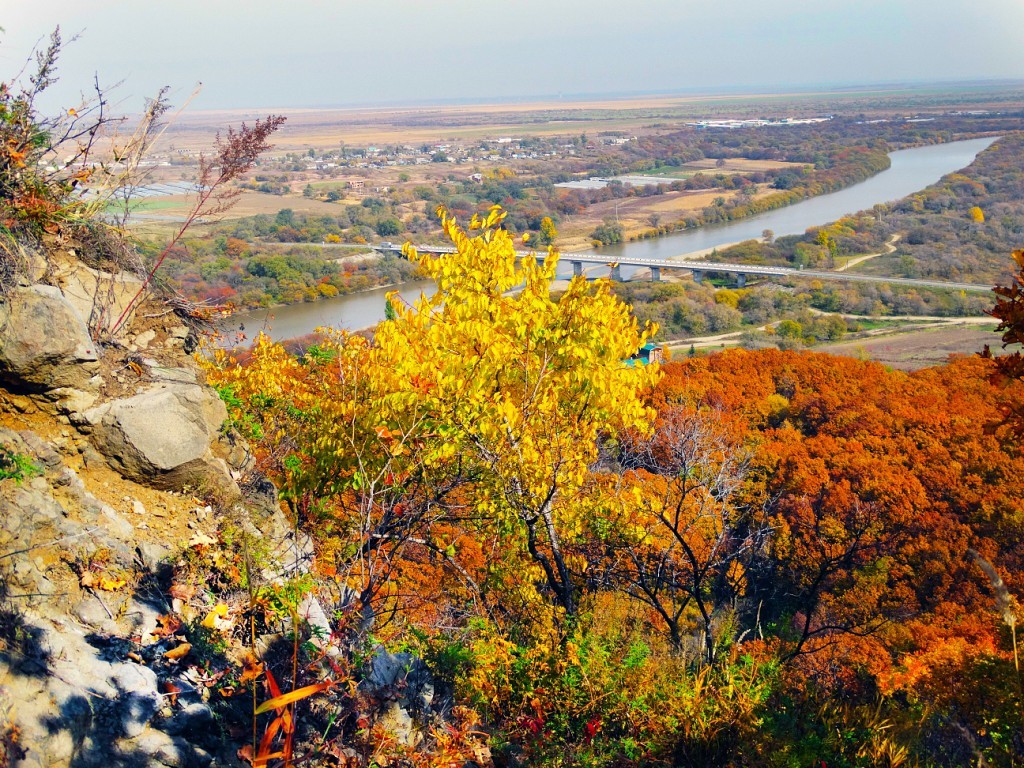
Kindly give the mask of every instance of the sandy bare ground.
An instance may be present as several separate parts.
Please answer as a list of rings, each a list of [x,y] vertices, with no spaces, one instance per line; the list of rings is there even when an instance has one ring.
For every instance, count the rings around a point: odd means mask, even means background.
[[[815,351],[863,359],[872,359],[894,368],[908,371],[946,363],[951,355],[971,355],[980,353],[986,345],[990,346],[994,354],[1003,354],[998,335],[990,330],[979,328],[977,323],[946,323],[940,327],[920,329],[911,332],[814,347]]]
[[[723,198],[728,201],[737,195],[736,191],[710,190],[673,192],[651,197],[635,197],[604,201],[589,207],[582,213],[563,222],[557,243],[560,249],[567,252],[591,249],[592,245],[589,234],[606,220],[619,223],[623,227],[625,239],[634,238],[654,227],[650,216],[657,216],[659,223],[670,223],[713,204],[716,199]],[[773,192],[765,187],[754,194],[755,200]]]

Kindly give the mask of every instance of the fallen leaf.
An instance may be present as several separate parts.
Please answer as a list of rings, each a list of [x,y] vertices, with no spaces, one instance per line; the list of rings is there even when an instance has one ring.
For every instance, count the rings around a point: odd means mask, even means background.
[[[196,587],[191,585],[179,584],[175,584],[170,587],[169,593],[172,598],[187,600],[191,599],[196,594]]]
[[[173,707],[177,704],[177,695],[182,692],[182,689],[170,681],[165,681],[162,685],[163,690]]]
[[[177,617],[170,615],[161,615],[157,617],[157,627],[150,633],[155,637],[168,637],[174,635],[181,627],[181,622]]]
[[[492,757],[489,747],[485,745],[475,745],[473,748],[475,759],[481,765],[487,765],[491,763]]]
[[[103,576],[100,577],[98,586],[101,590],[108,591],[115,591],[120,589],[128,583],[125,579],[117,579]]]
[[[172,661],[179,660],[188,655],[192,648],[191,644],[188,643],[184,643],[164,653],[163,657],[168,660]]]
[[[262,675],[264,670],[264,665],[251,653],[247,653],[243,660],[243,671],[239,679],[239,683],[243,684],[254,681]]]
[[[80,579],[81,587],[90,588],[94,586],[98,583],[98,576],[94,573],[90,571],[86,571],[80,575]]]
[[[234,624],[232,620],[228,618],[229,608],[225,603],[218,603],[206,616],[201,623],[203,627],[224,632],[230,630]]]

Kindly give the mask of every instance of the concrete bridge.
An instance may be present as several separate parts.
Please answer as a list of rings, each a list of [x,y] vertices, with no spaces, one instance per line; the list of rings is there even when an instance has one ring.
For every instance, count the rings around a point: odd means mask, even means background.
[[[778,277],[863,282],[981,292],[992,291],[992,285],[920,279],[885,277],[844,272],[799,269],[786,267],[713,262],[701,260],[652,259],[621,257],[614,259],[596,254],[584,253],[562,254],[562,259],[572,264],[574,276],[583,274],[583,264],[599,264],[611,267],[611,280],[620,279],[622,265],[650,268],[652,281],[660,281],[662,269],[686,270],[692,272],[695,282],[702,282],[707,273],[735,275],[741,288],[749,277]]]
[[[979,292],[991,292],[992,285],[906,278],[885,277],[844,272],[799,269],[787,267],[739,264],[698,260],[686,261],[679,257],[668,259],[653,259],[622,257],[615,258],[593,253],[562,253],[561,260],[572,265],[574,276],[582,275],[585,264],[605,266],[610,267],[611,280],[621,281],[621,266],[645,267],[650,269],[652,281],[660,281],[662,270],[682,270],[691,272],[695,281],[701,283],[708,273],[735,275],[739,286],[743,288],[748,277],[774,277],[812,279],[885,284]],[[448,247],[416,246],[421,252],[450,253],[455,249]],[[375,247],[379,251],[400,251],[401,247],[389,244]],[[533,251],[518,251],[519,256],[524,256]]]

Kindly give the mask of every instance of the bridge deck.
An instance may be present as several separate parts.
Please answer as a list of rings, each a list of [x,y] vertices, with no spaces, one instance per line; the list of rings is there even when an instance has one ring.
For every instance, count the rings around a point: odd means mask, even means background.
[[[992,285],[908,278],[889,277],[843,272],[798,269],[787,267],[712,262],[700,260],[685,261],[678,257],[666,259],[652,259],[621,257],[612,257],[591,253],[564,253],[559,256],[563,262],[577,262],[604,265],[612,265],[671,269],[752,276],[779,277],[874,283],[978,292],[988,292],[992,290]],[[424,246],[417,249],[425,252],[448,253],[453,252],[454,248],[443,248]],[[376,247],[382,251],[401,251],[400,246]],[[542,255],[542,252],[526,251],[516,251],[521,257],[530,254]]]

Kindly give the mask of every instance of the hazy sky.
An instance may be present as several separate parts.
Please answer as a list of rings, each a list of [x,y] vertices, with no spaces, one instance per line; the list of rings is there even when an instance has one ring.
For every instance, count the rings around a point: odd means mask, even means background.
[[[59,23],[64,35],[81,34],[63,58],[57,98],[70,104],[97,72],[103,84],[125,81],[118,92],[124,110],[133,110],[160,85],[172,85],[172,100],[180,103],[200,80],[204,88],[192,108],[333,106],[633,92],[867,84],[909,81],[1024,78],[1019,38],[1024,30],[1024,3],[1020,0],[626,0],[358,0],[0,0],[0,80],[9,79],[22,65],[33,47]]]

